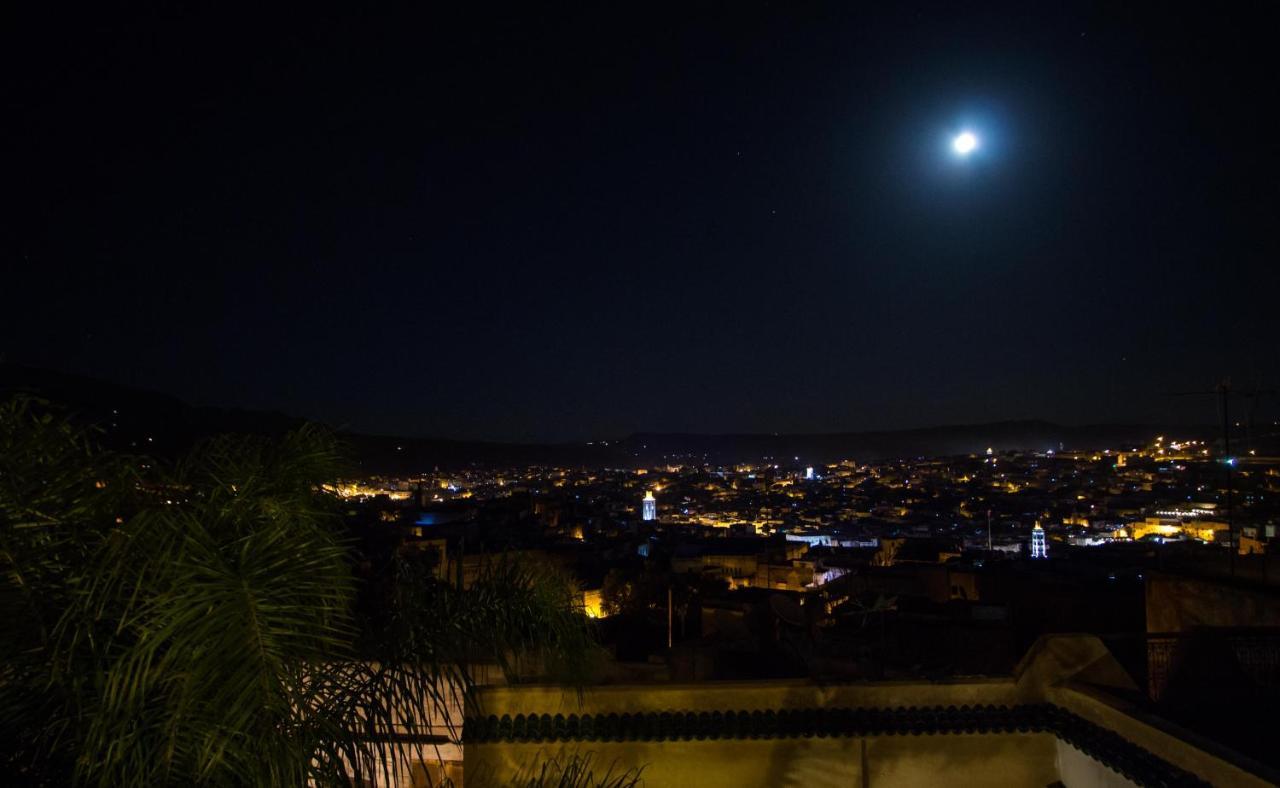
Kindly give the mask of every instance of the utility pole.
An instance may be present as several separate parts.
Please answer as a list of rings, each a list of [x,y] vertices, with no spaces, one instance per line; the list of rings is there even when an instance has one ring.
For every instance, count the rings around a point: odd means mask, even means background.
[[[669,581],[668,590],[667,610],[668,612],[668,649],[673,648],[673,593],[671,585]]]
[[[1229,394],[1230,384],[1228,380],[1224,380],[1219,387],[1223,420],[1224,457],[1223,461],[1226,469],[1227,494],[1226,503],[1226,510],[1229,538],[1229,571],[1231,576],[1235,577],[1236,553],[1238,549],[1236,542],[1232,508],[1233,508],[1233,461],[1231,457],[1230,448]]]
[[[458,545],[456,567],[456,586],[459,591],[464,590],[464,574],[465,536],[460,536]]]
[[[988,552],[989,554],[993,551],[992,536],[992,511],[989,507],[987,511],[987,525],[988,547]]]

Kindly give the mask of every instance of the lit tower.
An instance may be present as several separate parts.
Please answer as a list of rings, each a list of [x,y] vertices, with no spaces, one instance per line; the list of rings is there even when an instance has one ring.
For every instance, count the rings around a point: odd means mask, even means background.
[[[1047,558],[1047,550],[1045,532],[1037,520],[1032,530],[1031,539],[1031,558],[1036,559]]]
[[[651,490],[647,491],[642,501],[642,521],[651,521],[656,520],[656,500]]]

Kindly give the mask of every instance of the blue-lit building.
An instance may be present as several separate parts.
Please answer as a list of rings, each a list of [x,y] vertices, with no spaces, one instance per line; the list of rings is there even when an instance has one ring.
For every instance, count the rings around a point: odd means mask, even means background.
[[[1044,530],[1037,521],[1032,530],[1031,541],[1031,558],[1036,559],[1047,558],[1047,553],[1046,536]]]

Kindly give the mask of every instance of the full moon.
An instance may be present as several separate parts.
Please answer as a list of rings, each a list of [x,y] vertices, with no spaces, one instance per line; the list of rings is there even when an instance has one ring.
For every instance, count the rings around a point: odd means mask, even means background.
[[[978,145],[978,139],[972,132],[964,131],[954,138],[952,145],[955,152],[961,155],[967,155],[976,149]]]

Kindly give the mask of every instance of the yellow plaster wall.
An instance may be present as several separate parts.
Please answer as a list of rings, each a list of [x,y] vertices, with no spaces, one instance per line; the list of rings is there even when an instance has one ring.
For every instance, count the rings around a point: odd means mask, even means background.
[[[895,786],[964,786],[968,788],[1035,787],[1042,788],[1059,780],[1056,765],[1056,737],[1048,733],[1005,733],[1001,734],[959,734],[875,737],[866,739],[867,786],[877,788]]]
[[[998,788],[1042,788],[1058,779],[1055,762],[1055,737],[1048,733],[1018,734],[961,734],[843,738],[654,742],[538,744],[484,744],[467,746],[467,786],[485,788],[523,783],[551,757],[564,764],[573,754],[590,755],[597,777],[613,765],[616,771],[641,768],[644,787],[739,788],[746,786],[804,786],[810,788],[888,787],[958,785]]]
[[[1051,702],[1096,724],[1114,731],[1127,740],[1180,768],[1190,772],[1221,788],[1260,788],[1276,784],[1251,772],[1229,759],[1225,753],[1212,753],[1213,745],[1156,718],[1147,719],[1137,710],[1089,687],[1069,685],[1050,688],[1049,695]]]
[[[1028,692],[1011,678],[973,679],[951,682],[883,682],[824,686],[805,680],[779,680],[748,682],[718,681],[648,685],[625,685],[590,687],[580,693],[563,687],[526,685],[486,688],[479,693],[472,709],[482,715],[636,713],[654,711],[746,711],[801,708],[891,708],[900,706],[1007,705],[1023,702]]]
[[[622,769],[644,767],[644,786],[827,786],[1044,786],[1072,775],[1069,785],[1116,786],[1128,784],[1094,768],[1084,754],[1062,748],[1054,735],[1046,733],[988,733],[792,739],[637,742],[531,743],[492,742],[466,745],[467,786],[509,785],[553,757],[563,762],[574,753],[591,753],[598,772],[613,764]],[[1017,679],[973,679],[951,682],[892,682],[822,686],[805,680],[601,686],[578,692],[547,686],[494,687],[481,690],[471,713],[484,715],[637,713],[669,711],[745,711],[814,708],[887,708],[1052,702],[1217,785],[1246,788],[1270,784],[1234,758],[1123,705],[1100,688],[1132,688],[1132,683],[1094,637],[1056,636],[1039,640],[1017,670]],[[1092,683],[1086,690],[1071,681],[1075,676]],[[1060,773],[1063,762],[1075,765]]]

